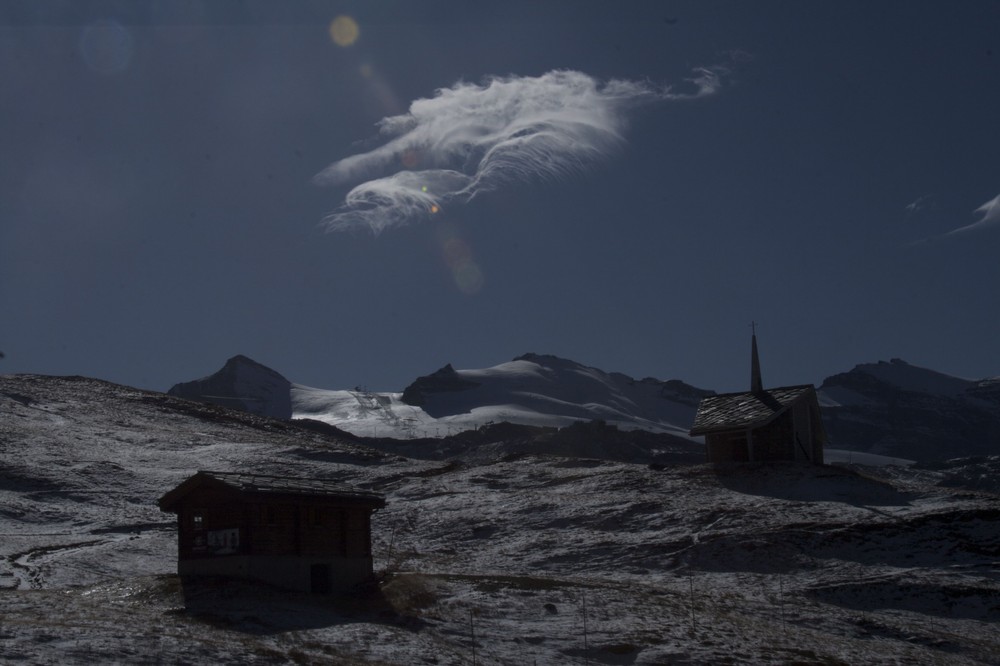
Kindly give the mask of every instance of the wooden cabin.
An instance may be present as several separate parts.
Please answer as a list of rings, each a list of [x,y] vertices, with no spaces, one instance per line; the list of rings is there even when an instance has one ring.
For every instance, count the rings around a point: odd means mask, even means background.
[[[700,403],[689,435],[705,435],[708,463],[768,461],[796,461],[823,464],[823,447],[826,439],[816,392],[812,385],[801,385],[764,389],[761,378],[755,333],[752,338],[751,391],[707,396]]]
[[[158,503],[161,510],[177,514],[178,538],[178,574],[182,576],[221,576],[256,580],[293,590],[320,594],[343,591],[373,578],[373,563],[371,549],[371,514],[386,505],[383,496],[321,480],[253,474],[199,471],[163,496]]]

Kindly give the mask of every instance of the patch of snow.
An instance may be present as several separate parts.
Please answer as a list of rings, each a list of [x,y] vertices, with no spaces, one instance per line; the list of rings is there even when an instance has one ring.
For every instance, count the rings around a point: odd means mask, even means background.
[[[421,407],[402,402],[401,393],[381,393],[362,391],[333,391],[293,384],[291,389],[292,417],[319,420],[356,435],[403,438],[439,437],[501,421],[524,425],[562,427],[577,421],[603,420],[622,429],[641,429],[697,441],[687,434],[694,417],[695,406],[673,399],[673,394],[664,394],[661,383],[647,380],[637,381],[619,373],[607,373],[556,357],[528,355],[490,368],[455,370],[455,376],[471,385],[459,390],[428,392]]]
[[[816,392],[820,407],[859,406],[873,404],[870,399],[857,392],[841,386],[831,386],[821,388]]]
[[[834,463],[840,463],[855,464],[869,466],[886,466],[890,465],[903,466],[913,465],[915,461],[907,459],[880,455],[869,453],[853,451],[842,449],[824,448],[824,460],[827,464]]]

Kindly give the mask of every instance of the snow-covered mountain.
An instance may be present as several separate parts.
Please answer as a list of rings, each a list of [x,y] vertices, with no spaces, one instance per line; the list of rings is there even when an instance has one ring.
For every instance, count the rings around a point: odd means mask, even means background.
[[[242,356],[232,357],[220,371],[199,381],[174,385],[169,394],[229,406],[245,405],[253,412],[281,417],[288,408],[292,418],[321,421],[360,436],[409,438],[420,437],[440,437],[494,423],[505,422],[535,426],[562,427],[578,421],[599,420],[626,430],[639,429],[685,438],[701,397],[711,393],[675,380],[635,379],[619,373],[609,373],[550,355],[528,354],[487,369],[456,370],[449,365],[417,380],[400,392],[370,392],[357,388],[353,390],[327,390],[287,382],[281,375]]]
[[[1000,458],[936,466],[866,469],[788,464],[718,467],[702,464],[647,465],[568,455],[504,455],[491,459],[462,456],[443,462],[384,453],[305,425],[90,379],[0,375],[0,664],[167,663],[442,664],[501,664],[619,664],[800,663],[987,664],[1000,655],[998,571],[1000,501],[994,492]],[[251,471],[325,479],[383,493],[388,503],[373,519],[373,555],[384,582],[368,593],[347,599],[322,599],[247,584],[181,581],[175,576],[176,518],[158,511],[156,499],[196,470]]]
[[[438,438],[500,422],[537,426],[562,427],[578,421],[603,421],[622,430],[643,430],[695,441],[687,435],[700,399],[712,393],[677,380],[635,379],[619,373],[610,373],[551,355],[528,354],[486,369],[456,369],[449,365],[416,380],[400,392],[373,392],[362,390],[329,390],[292,383],[274,371],[239,355],[229,360],[221,371],[201,380],[175,385],[169,393],[277,417],[317,420],[363,437]],[[825,380],[818,391],[831,451],[866,453],[908,460],[943,460],[955,457],[1000,453],[1000,378],[973,381],[954,377],[895,360],[861,365]]]

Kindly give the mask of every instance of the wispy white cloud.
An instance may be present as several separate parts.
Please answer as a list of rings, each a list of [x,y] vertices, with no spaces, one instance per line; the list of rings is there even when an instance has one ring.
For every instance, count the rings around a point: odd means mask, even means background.
[[[1000,194],[999,194],[973,211],[973,213],[981,213],[982,217],[971,224],[953,230],[944,235],[949,236],[959,234],[963,234],[983,229],[989,227],[1000,225]]]
[[[907,205],[905,208],[907,215],[914,215],[922,211],[930,204],[931,200],[930,194],[919,197],[915,200]]]
[[[537,77],[493,77],[481,85],[462,83],[438,90],[433,98],[414,100],[407,113],[383,119],[379,124],[380,134],[387,139],[383,146],[336,161],[314,178],[320,184],[342,185],[362,181],[346,194],[344,204],[324,220],[330,231],[366,227],[376,233],[433,214],[444,208],[512,183],[561,178],[580,171],[611,154],[623,144],[628,112],[639,104],[657,101],[698,99],[718,92],[728,71],[723,67],[697,68],[678,90],[645,82],[616,79],[603,82],[578,71],[553,71]]]

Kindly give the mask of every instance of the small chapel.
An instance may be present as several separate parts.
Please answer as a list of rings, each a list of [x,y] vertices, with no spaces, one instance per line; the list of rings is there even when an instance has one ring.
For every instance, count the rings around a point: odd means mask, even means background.
[[[826,438],[816,391],[813,385],[798,385],[764,389],[762,381],[755,328],[752,334],[750,391],[711,395],[701,400],[689,435],[705,437],[708,463],[779,461],[793,461],[823,464],[823,449]]]

